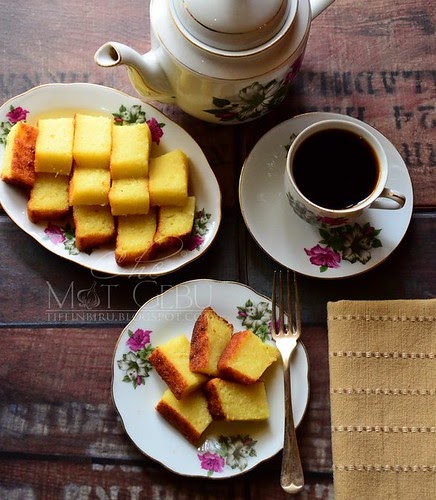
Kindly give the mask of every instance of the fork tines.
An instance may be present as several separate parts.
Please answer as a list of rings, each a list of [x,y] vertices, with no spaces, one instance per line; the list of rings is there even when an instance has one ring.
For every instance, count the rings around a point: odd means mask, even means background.
[[[301,325],[301,317],[299,297],[296,274],[293,270],[291,278],[291,272],[288,268],[286,271],[286,284],[283,276],[284,272],[280,271],[274,271],[273,277],[272,300],[272,330],[273,334],[282,333],[282,334],[287,332],[292,333],[299,332]],[[277,306],[277,295],[278,297],[279,319],[277,324],[276,312]],[[288,317],[288,323],[286,326],[284,319],[285,309]],[[286,309],[285,306],[285,294],[286,296]]]

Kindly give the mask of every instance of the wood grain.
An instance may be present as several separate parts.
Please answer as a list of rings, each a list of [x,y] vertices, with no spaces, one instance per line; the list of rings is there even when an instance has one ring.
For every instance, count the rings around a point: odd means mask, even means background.
[[[2,431],[2,451],[9,453],[48,455],[91,459],[136,460],[150,461],[139,453],[124,432],[120,420],[112,402],[111,389],[113,352],[122,329],[115,327],[97,327],[45,328],[3,328],[0,340],[0,351],[7,354],[8,362],[0,367],[1,384],[0,399],[3,403],[0,410],[0,427]],[[309,469],[318,472],[327,472],[330,466],[330,447],[327,350],[325,330],[306,328],[304,341],[310,360],[318,368],[310,374],[311,397],[301,432],[302,457]],[[322,441],[324,461],[311,462],[312,451],[316,447],[319,455]],[[313,439],[312,428],[316,429],[316,445]],[[26,439],[17,439],[21,435]]]

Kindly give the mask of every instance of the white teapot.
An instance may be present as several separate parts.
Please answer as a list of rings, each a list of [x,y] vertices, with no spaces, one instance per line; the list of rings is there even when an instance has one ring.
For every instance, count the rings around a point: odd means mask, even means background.
[[[151,50],[142,56],[126,45],[116,42],[108,42],[97,50],[94,57],[97,64],[103,67],[112,67],[122,64],[127,66],[130,79],[137,92],[145,98],[165,103],[173,103],[189,114],[206,121],[223,124],[241,123],[258,118],[268,112],[283,100],[302,62],[312,20],[335,0],[151,0],[150,6],[151,34]]]

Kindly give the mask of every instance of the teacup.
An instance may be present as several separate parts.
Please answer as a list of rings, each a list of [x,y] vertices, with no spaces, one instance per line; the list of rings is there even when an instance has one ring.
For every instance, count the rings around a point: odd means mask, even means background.
[[[373,133],[358,123],[340,119],[330,119],[317,122],[307,127],[297,135],[288,152],[284,180],[285,190],[290,206],[299,217],[311,224],[324,227],[337,227],[349,224],[366,209],[374,208],[383,209],[399,209],[404,206],[406,199],[404,195],[392,190],[386,186],[388,175],[388,160],[383,147]]]

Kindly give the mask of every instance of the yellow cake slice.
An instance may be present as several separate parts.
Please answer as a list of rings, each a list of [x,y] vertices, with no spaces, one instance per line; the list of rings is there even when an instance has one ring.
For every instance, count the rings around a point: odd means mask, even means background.
[[[212,421],[212,418],[209,412],[206,398],[202,391],[196,391],[181,399],[177,399],[171,391],[167,388],[155,409],[191,443],[195,446],[200,440],[203,433]]]
[[[148,214],[142,215],[130,215],[118,217],[116,245],[115,250],[115,259],[119,266],[126,266],[149,260],[154,256],[154,244],[153,239],[156,228],[156,215],[153,208]]]
[[[265,343],[256,335],[251,330],[246,330],[234,334],[224,350],[218,362],[218,369],[220,377],[233,380],[245,384],[255,383],[269,366],[279,358],[279,352],[275,345]]]
[[[190,359],[190,367],[191,371],[205,374],[211,376],[218,376],[218,362],[224,349],[230,340],[233,332],[233,326],[226,320],[220,316],[210,307],[205,307],[195,322],[191,338]]]
[[[189,196],[183,206],[161,206],[158,210],[158,224],[155,236],[155,242],[157,250],[163,250],[173,246],[182,246],[184,242],[191,234],[194,222],[195,208],[195,196]]]
[[[109,193],[109,201],[113,215],[125,215],[148,214],[150,207],[150,201],[148,185],[148,178],[126,178],[113,180]]]
[[[111,183],[110,174],[108,170],[93,168],[74,168],[73,174],[70,181],[69,190],[69,199],[70,205],[106,205],[109,201],[108,197]]]
[[[47,173],[37,173],[27,206],[27,212],[29,219],[33,222],[37,222],[41,220],[53,220],[62,218],[67,216],[69,212],[68,191],[69,178],[66,176]]]
[[[22,121],[20,121],[13,125],[9,132],[5,149],[1,171],[1,177],[3,181],[27,189],[32,188],[35,180],[35,172],[34,165],[35,149],[38,132],[37,128]]]
[[[75,114],[75,128],[73,146],[73,157],[77,167],[82,168],[98,168],[109,169],[111,149],[112,145],[112,118],[105,116],[97,116],[81,114]]]
[[[116,233],[114,219],[110,211],[109,206],[94,206],[78,205],[73,207],[73,219],[75,227],[75,243],[77,248],[81,251],[86,251],[91,249],[111,242],[115,237]]]
[[[253,384],[246,385],[217,378],[213,378],[205,384],[205,391],[208,402],[208,408],[214,420],[235,421],[254,421],[269,419],[269,408],[267,399],[265,386],[263,382],[259,381]]]
[[[74,123],[74,118],[61,118],[39,119],[38,124],[39,135],[36,142],[35,157],[35,171],[52,173],[62,175],[69,175],[72,167],[73,151]]]
[[[176,205],[184,205],[188,196],[188,159],[186,155],[183,151],[177,149],[155,158],[150,158],[149,167],[149,182],[150,200],[151,206]]]
[[[112,148],[110,160],[110,168],[112,179],[118,179],[132,177],[136,178],[141,177],[148,177],[149,156],[152,142],[151,131],[146,123],[139,123],[130,125],[116,126],[114,125],[112,129]]]
[[[195,391],[206,382],[207,377],[201,374],[191,372],[189,365],[190,345],[189,341],[185,335],[180,335],[155,348],[149,359],[158,374],[168,386],[176,398],[180,399]]]

